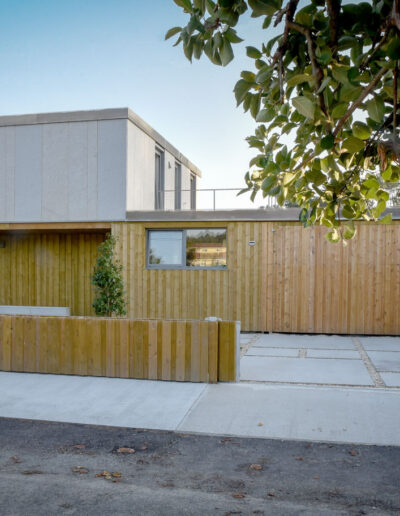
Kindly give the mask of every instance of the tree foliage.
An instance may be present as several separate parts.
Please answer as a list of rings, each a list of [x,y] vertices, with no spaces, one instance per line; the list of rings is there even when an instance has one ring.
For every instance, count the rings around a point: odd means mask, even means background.
[[[398,61],[400,57],[400,27],[399,0],[376,0],[358,3],[343,3],[339,0],[246,0],[173,0],[190,16],[186,27],[174,27],[167,32],[166,39],[178,34],[176,45],[181,43],[187,59],[198,58],[204,53],[215,65],[227,65],[234,57],[232,45],[242,41],[234,28],[247,10],[253,18],[261,18],[266,40],[260,48],[247,46],[247,55],[252,61],[251,70],[244,70],[234,88],[236,100],[258,123],[254,134],[247,138],[249,145],[257,151],[245,178],[247,186],[243,191],[250,191],[253,200],[257,193],[276,196],[279,204],[294,203],[301,208],[300,219],[305,225],[322,224],[330,228],[327,237],[332,241],[352,238],[355,233],[354,219],[390,221],[391,215],[383,215],[389,198],[388,189],[400,179],[400,166]],[[283,29],[277,37],[269,38],[268,28],[272,25]]]
[[[122,274],[122,265],[115,259],[114,254],[116,240],[114,236],[108,235],[105,241],[101,243],[98,249],[98,255],[91,279],[96,291],[95,299],[92,305],[95,311],[96,315],[109,317],[126,315],[126,304],[124,296],[124,288]]]

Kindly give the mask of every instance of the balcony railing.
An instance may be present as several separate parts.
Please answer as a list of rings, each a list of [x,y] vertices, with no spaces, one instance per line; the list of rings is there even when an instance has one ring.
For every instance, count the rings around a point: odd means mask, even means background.
[[[250,199],[250,195],[246,193],[239,196],[237,195],[241,188],[207,188],[203,189],[196,189],[196,202],[194,207],[192,196],[194,190],[186,189],[180,190],[180,208],[176,207],[176,190],[164,190],[159,193],[164,194],[164,210],[173,210],[177,209],[184,210],[221,210],[244,209],[251,209],[278,208],[279,206],[275,197],[268,196],[264,198],[259,194],[253,203]]]

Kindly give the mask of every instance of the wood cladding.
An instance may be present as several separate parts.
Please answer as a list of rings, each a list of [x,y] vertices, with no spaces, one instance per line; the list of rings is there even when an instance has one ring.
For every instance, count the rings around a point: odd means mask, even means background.
[[[87,317],[0,316],[0,370],[6,371],[80,375],[162,380],[201,382],[234,381],[236,377],[235,349],[237,345],[236,322],[228,322],[137,320]]]
[[[306,228],[295,222],[216,222],[132,222],[112,224],[112,231],[118,238],[118,253],[124,268],[124,276],[127,292],[129,318],[176,318],[203,319],[208,316],[216,316],[226,320],[239,320],[244,331],[358,334],[381,334],[396,335],[400,333],[400,224],[396,221],[389,225],[359,223],[357,237],[346,245],[328,243],[324,237],[327,228],[320,227]],[[224,227],[228,228],[227,245],[227,270],[150,270],[146,268],[146,228],[163,228],[208,227]],[[249,241],[256,241],[251,247]]]
[[[98,233],[54,233],[18,232],[0,234],[0,241],[4,242],[4,247],[0,249],[0,304],[9,305],[55,306],[70,306],[72,315],[92,315],[93,290],[89,278],[96,260],[98,246],[104,239],[104,234]]]
[[[357,237],[346,245],[328,243],[324,237],[327,228],[320,227],[306,228],[295,222],[250,221],[197,222],[120,222],[111,224],[112,232],[118,237],[117,252],[123,266],[129,319],[203,319],[209,316],[241,321],[241,329],[245,331],[400,335],[400,222],[395,220],[390,226],[359,222]],[[95,262],[97,247],[104,238],[102,233],[58,233],[50,232],[1,232],[0,239],[6,246],[0,248],[0,304],[56,306],[70,306],[72,315],[91,315],[93,298],[90,276]],[[205,227],[227,227],[227,268],[222,270],[163,270],[146,268],[146,228],[201,228]]]

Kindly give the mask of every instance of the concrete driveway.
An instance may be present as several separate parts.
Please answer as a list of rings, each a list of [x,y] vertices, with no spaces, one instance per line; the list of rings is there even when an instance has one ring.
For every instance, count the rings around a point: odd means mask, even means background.
[[[242,352],[240,377],[242,381],[281,384],[323,385],[330,386],[352,386],[386,388],[400,388],[400,337],[361,337],[314,335],[271,334],[243,334],[241,340]]]

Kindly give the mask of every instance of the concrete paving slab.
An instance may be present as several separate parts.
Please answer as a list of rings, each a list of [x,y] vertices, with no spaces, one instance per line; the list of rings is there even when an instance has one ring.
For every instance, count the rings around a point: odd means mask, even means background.
[[[279,348],[269,348],[252,346],[247,352],[245,356],[274,356],[281,357],[279,356],[286,357],[298,357],[298,349],[294,349],[286,348],[283,349]]]
[[[400,391],[380,389],[360,389],[323,387],[278,386],[242,383],[210,385],[179,426],[180,431],[285,439],[297,439],[387,445],[400,445]]]
[[[357,337],[363,346],[365,350],[370,351],[368,350],[387,351],[400,351],[400,337]]]
[[[400,372],[400,352],[378,351],[368,351],[367,353],[376,369],[379,371],[396,372]]]
[[[400,373],[382,372],[380,375],[387,386],[392,387],[400,387]]]
[[[346,350],[338,349],[340,350],[334,350],[318,349],[320,350],[312,349],[307,349],[307,358],[320,358],[343,359],[357,359],[361,360],[361,357],[358,351]]]
[[[15,373],[0,372],[0,417],[33,419],[106,425],[173,430],[206,387],[205,384],[148,381],[125,379]]]
[[[240,374],[241,380],[278,382],[301,383],[334,384],[335,385],[374,385],[362,361],[337,359],[336,360],[326,359],[300,359],[269,357],[263,357],[245,356],[241,358],[240,367]]]
[[[283,334],[261,334],[256,343],[257,347],[269,347],[292,348],[302,348],[325,349],[342,349],[355,350],[355,347],[350,337],[319,335],[305,335]]]

